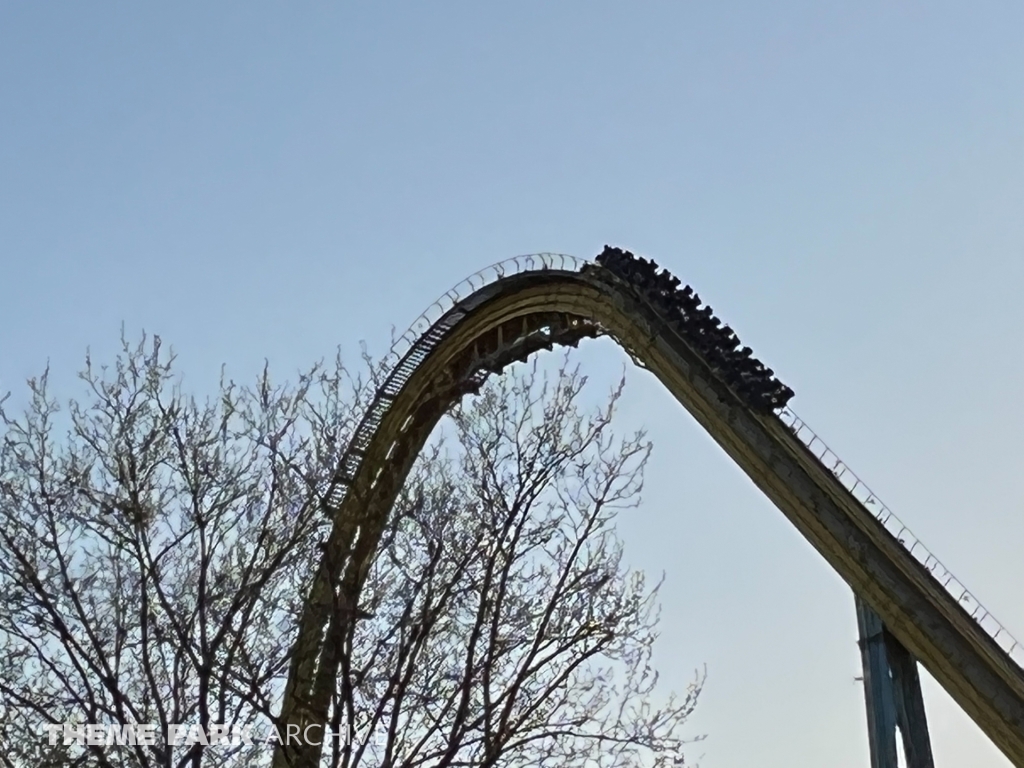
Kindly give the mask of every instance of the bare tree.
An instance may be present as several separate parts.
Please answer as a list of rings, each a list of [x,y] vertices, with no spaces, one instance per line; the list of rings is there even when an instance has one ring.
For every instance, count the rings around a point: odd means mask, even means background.
[[[641,435],[618,440],[609,429],[621,386],[600,411],[585,413],[578,408],[585,378],[564,364],[553,376],[538,375],[535,365],[497,380],[452,414],[449,434],[418,466],[400,498],[366,591],[375,620],[360,622],[352,633],[338,688],[334,730],[350,738],[335,742],[333,764],[347,766],[576,766],[682,765],[683,724],[695,705],[702,681],[698,677],[682,699],[666,698],[659,707],[653,700],[656,676],[649,663],[656,627],[656,586],[648,587],[641,572],[626,569],[613,525],[618,512],[637,505],[650,446]]]
[[[202,403],[184,394],[172,371],[173,356],[162,354],[158,338],[148,348],[126,344],[114,367],[97,369],[88,361],[82,375],[90,399],[61,411],[49,394],[47,375],[29,382],[31,404],[20,418],[0,411],[5,430],[0,458],[0,644],[11,663],[0,677],[0,707],[19,716],[5,720],[8,752],[37,743],[43,723],[155,723],[163,735],[171,723],[251,725],[260,712],[270,712],[286,660],[289,627],[293,626],[318,529],[324,524],[315,491],[351,425],[351,405],[342,368],[328,374],[320,365],[302,375],[296,387],[274,387],[266,371],[251,389],[223,380],[217,399]],[[118,750],[86,745],[60,757],[91,765],[213,765],[237,756],[238,750],[211,750],[198,743],[177,751],[162,743]]]
[[[45,376],[29,382],[31,402],[20,416],[0,409],[4,432],[0,455],[0,735],[6,766],[202,766],[266,764],[272,751],[267,743],[171,746],[164,738],[171,723],[248,725],[256,736],[272,734],[296,622],[326,527],[318,492],[332,472],[371,389],[336,362],[306,370],[294,386],[274,386],[267,371],[248,389],[223,379],[217,397],[202,403],[184,394],[169,355],[154,341],[124,346],[113,367],[96,369],[89,361],[81,375],[90,399],[58,409]],[[650,447],[641,434],[619,440],[610,429],[619,390],[594,413],[580,409],[584,378],[567,364],[548,377],[527,366],[496,380],[452,413],[419,460],[395,507],[344,648],[325,757],[337,766],[658,766],[683,764],[684,726],[700,692],[700,675],[681,699],[661,696],[649,661],[657,623],[656,587],[625,566],[613,523],[620,510],[637,506]],[[156,723],[155,745],[49,745],[44,725],[70,723]]]

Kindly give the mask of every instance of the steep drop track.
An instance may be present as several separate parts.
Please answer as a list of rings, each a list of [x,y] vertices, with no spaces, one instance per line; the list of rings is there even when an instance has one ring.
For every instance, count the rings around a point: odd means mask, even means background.
[[[440,417],[465,394],[476,391],[487,376],[537,351],[601,335],[613,337],[638,364],[651,371],[780,510],[1016,766],[1024,766],[1024,646],[1020,645],[809,429],[784,403],[792,393],[753,402],[694,339],[627,273],[562,255],[540,254],[499,263],[463,282],[430,308],[398,342],[386,362],[391,370],[349,445],[334,480],[324,494],[324,511],[333,524],[301,619],[281,715],[284,726],[325,725],[352,616],[394,500],[417,455]],[[310,768],[319,764],[320,747],[294,746],[276,752],[274,765]]]

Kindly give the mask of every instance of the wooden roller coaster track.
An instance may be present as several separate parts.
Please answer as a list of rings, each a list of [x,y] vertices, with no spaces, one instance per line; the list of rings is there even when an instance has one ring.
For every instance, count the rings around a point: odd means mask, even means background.
[[[1024,766],[1024,649],[788,407],[777,413],[755,412],[717,376],[711,365],[631,283],[596,264],[561,255],[541,254],[503,262],[473,276],[433,305],[397,343],[387,362],[390,371],[355,433],[322,499],[332,525],[301,616],[278,728],[326,727],[344,642],[363,583],[375,555],[393,503],[419,451],[441,417],[467,393],[476,391],[487,377],[541,349],[576,344],[583,338],[606,335],[616,340],[637,363],[650,370],[875,613],[901,645],[916,658],[1015,765]],[[295,744],[277,747],[274,768],[311,768],[320,764],[320,746]]]

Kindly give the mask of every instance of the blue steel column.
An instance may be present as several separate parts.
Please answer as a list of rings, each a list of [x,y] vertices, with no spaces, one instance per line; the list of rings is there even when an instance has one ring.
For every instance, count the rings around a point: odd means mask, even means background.
[[[894,691],[886,651],[884,625],[876,613],[859,598],[855,596],[863,670],[863,678],[868,724],[868,730],[871,759],[871,768],[898,768],[896,737],[896,715]]]
[[[906,768],[934,768],[932,753],[916,660],[887,630],[885,634],[886,653],[891,672],[894,692],[897,724],[901,732]]]
[[[906,768],[934,768],[916,659],[885,628],[879,616],[859,598],[855,596],[862,658],[872,768],[897,768],[896,727],[900,730]]]

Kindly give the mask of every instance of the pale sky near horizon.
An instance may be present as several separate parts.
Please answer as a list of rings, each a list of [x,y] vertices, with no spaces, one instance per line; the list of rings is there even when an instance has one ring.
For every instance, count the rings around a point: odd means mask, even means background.
[[[1024,306],[1024,5],[1016,2],[781,2],[335,3],[18,3],[0,0],[0,387],[16,392],[50,360],[58,391],[71,396],[86,348],[109,360],[121,330],[157,333],[178,351],[187,380],[199,391],[215,382],[222,363],[237,378],[250,378],[266,357],[281,377],[341,348],[352,359],[364,339],[375,354],[450,285],[490,262],[523,253],[554,250],[591,258],[608,242],[651,256],[688,281],[797,394],[792,405],[1016,636],[1024,639]],[[849,589],[649,375],[631,369],[621,427],[647,427],[655,445],[642,509],[622,523],[630,562],[666,578],[658,660],[666,687],[684,688],[695,667],[708,664],[708,684],[691,729],[708,737],[692,749],[704,768],[867,767],[867,745],[853,604]],[[925,680],[936,765],[993,768],[1009,764],[933,682]],[[579,358],[599,382],[610,382],[629,360],[606,340],[583,345]]]

